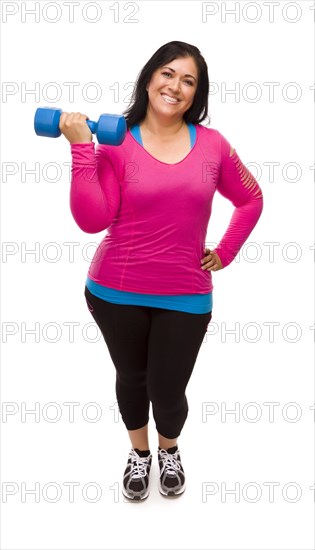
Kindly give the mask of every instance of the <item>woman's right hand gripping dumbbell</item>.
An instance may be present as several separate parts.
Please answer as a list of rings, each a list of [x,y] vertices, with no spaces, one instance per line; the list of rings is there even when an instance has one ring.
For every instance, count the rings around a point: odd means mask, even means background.
[[[71,144],[78,143],[85,143],[93,141],[93,136],[88,125],[86,121],[90,117],[81,113],[71,113],[63,112],[60,117],[59,124],[59,128],[62,133]]]

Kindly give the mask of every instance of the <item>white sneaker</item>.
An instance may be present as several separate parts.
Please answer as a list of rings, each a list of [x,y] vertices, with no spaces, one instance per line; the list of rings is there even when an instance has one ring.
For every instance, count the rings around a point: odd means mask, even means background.
[[[184,470],[182,465],[179,451],[177,445],[166,450],[164,449],[158,449],[158,459],[160,471],[159,490],[162,495],[167,496],[176,496],[181,494],[186,490],[185,475]]]
[[[152,453],[147,457],[142,457],[138,454],[137,449],[132,448],[129,453],[128,460],[123,479],[122,492],[125,497],[131,500],[140,501],[148,497],[149,493],[149,477],[152,461]]]

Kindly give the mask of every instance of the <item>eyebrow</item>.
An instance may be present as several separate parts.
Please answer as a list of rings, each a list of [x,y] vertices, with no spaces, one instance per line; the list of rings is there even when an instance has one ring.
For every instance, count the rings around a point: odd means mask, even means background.
[[[192,77],[195,81],[197,81],[195,77],[194,76],[189,74],[185,74],[184,76]],[[162,68],[167,68],[173,72],[177,72],[175,70],[170,67],[165,66]]]

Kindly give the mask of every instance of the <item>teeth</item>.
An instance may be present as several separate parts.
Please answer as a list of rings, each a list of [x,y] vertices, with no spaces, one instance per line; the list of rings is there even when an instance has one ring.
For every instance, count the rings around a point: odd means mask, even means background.
[[[170,97],[171,96],[165,95],[167,94],[162,94],[162,96],[164,99],[165,100],[170,103],[178,103],[178,101],[175,97],[175,99]]]

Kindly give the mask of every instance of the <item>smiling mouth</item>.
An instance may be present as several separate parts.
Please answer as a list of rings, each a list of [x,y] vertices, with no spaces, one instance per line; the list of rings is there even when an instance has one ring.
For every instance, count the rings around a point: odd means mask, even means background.
[[[181,101],[176,98],[172,98],[166,94],[161,94],[161,96],[164,102],[168,104],[172,104],[175,105],[179,103]]]

